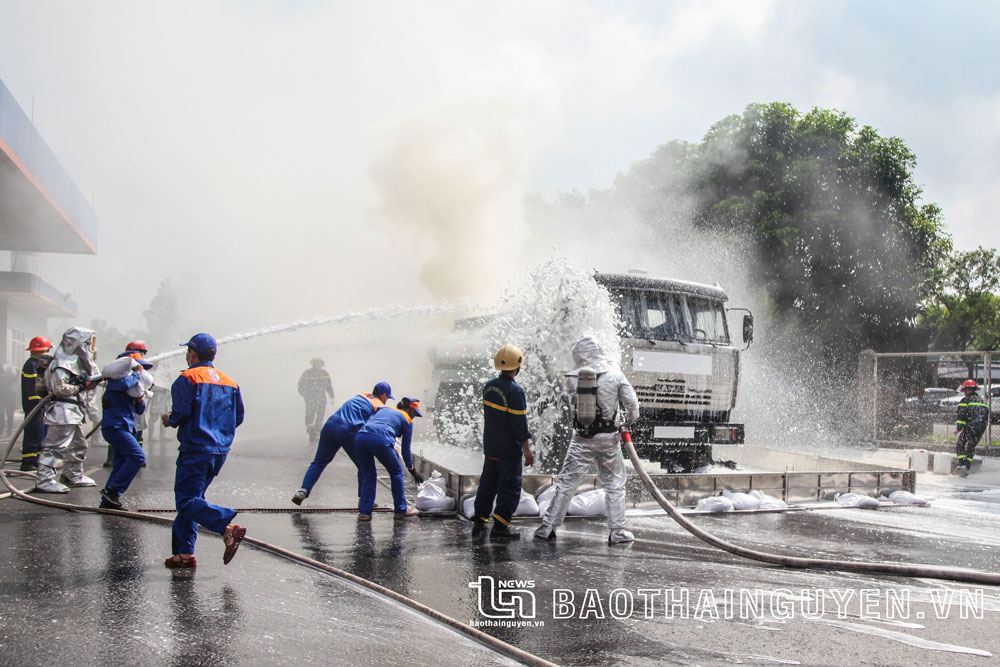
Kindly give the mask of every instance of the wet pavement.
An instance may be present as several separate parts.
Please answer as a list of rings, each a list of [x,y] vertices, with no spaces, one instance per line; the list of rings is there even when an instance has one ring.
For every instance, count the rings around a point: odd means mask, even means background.
[[[737,558],[698,541],[665,516],[630,517],[636,543],[608,547],[603,519],[570,520],[552,543],[528,539],[508,543],[470,539],[470,523],[454,518],[393,519],[390,513],[376,513],[371,523],[358,523],[355,513],[245,513],[239,519],[251,536],[362,576],[546,659],[563,664],[805,664],[809,665],[982,664],[999,653],[1000,589],[923,579],[783,569]],[[0,664],[226,665],[231,664],[511,664],[508,659],[443,625],[352,584],[245,544],[230,566],[221,565],[222,541],[207,532],[198,539],[196,571],[169,571],[162,566],[170,546],[169,526],[81,512],[66,512],[7,498],[0,501]],[[790,555],[930,564],[1000,572],[1000,461],[988,460],[982,474],[964,479],[920,474],[917,491],[936,499],[930,507],[691,517],[701,528],[747,547]],[[223,472],[207,493],[210,501],[236,508],[287,508],[314,450],[302,438],[239,438]],[[149,463],[124,498],[129,508],[171,508],[175,443],[152,443]],[[304,507],[349,507],[356,503],[356,473],[342,454],[330,466]],[[97,489],[76,489],[57,499],[96,506]],[[89,460],[103,462],[104,447],[95,446]],[[390,506],[391,494],[382,486],[377,501]],[[537,522],[519,521],[527,539]],[[108,470],[97,468],[92,475],[102,483]]]

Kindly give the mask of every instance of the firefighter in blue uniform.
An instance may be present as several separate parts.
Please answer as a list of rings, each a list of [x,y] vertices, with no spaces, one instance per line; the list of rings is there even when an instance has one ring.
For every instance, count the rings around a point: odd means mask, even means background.
[[[100,492],[102,498],[99,507],[118,510],[124,509],[119,497],[127,490],[146,460],[139,437],[135,418],[147,409],[143,398],[146,391],[153,386],[153,377],[147,372],[153,364],[140,357],[135,357],[132,352],[125,350],[116,361],[104,367],[102,374],[107,380],[102,400],[103,411],[101,425],[101,434],[114,452],[112,469],[105,486]]]
[[[38,405],[45,391],[39,388],[43,386],[39,371],[43,361],[42,357],[47,355],[52,346],[51,342],[43,336],[36,336],[31,340],[27,349],[30,355],[23,366],[21,380],[21,402],[25,417]],[[42,413],[38,412],[33,419],[24,426],[22,441],[22,459],[20,465],[21,471],[32,471],[37,469],[38,454],[45,436],[45,427]]]
[[[501,371],[500,375],[486,384],[483,391],[484,421],[484,464],[474,505],[473,536],[477,536],[484,532],[491,513],[495,521],[490,536],[494,538],[519,539],[520,533],[509,525],[520,499],[522,478],[522,455],[527,466],[532,466],[534,459],[530,447],[531,434],[528,428],[525,392],[514,380],[523,362],[523,351],[511,344],[506,344],[497,351],[494,361],[495,368]],[[497,503],[493,510],[494,498]]]
[[[970,379],[965,381],[960,387],[965,396],[959,401],[956,423],[956,434],[958,434],[957,451],[957,464],[956,473],[965,476],[969,474],[977,445],[986,429],[990,415],[989,407],[977,391],[978,387],[975,381]]]
[[[354,451],[354,441],[358,431],[378,410],[384,407],[387,400],[393,399],[389,383],[379,381],[370,394],[360,394],[348,400],[332,415],[328,418],[320,433],[319,441],[314,459],[306,471],[301,487],[292,498],[293,503],[299,505],[310,495],[312,489],[327,465],[332,461],[338,451],[342,448],[357,467],[357,461]]]
[[[188,347],[186,358],[189,368],[183,371],[171,386],[172,404],[171,411],[160,418],[164,426],[178,428],[179,451],[174,488],[177,513],[173,523],[172,540],[172,555],[164,561],[167,568],[195,568],[194,549],[199,525],[221,534],[225,545],[223,564],[230,562],[246,533],[245,527],[231,523],[237,512],[233,509],[212,505],[205,500],[205,492],[224,464],[237,428],[243,422],[244,408],[239,387],[232,379],[215,369],[213,364],[217,349],[216,339],[206,333],[199,333],[180,345]]]
[[[359,520],[364,521],[370,520],[376,494],[377,474],[375,463],[376,458],[389,473],[394,504],[394,517],[398,519],[419,515],[417,508],[408,506],[405,496],[403,472],[394,447],[396,438],[401,438],[401,454],[409,472],[418,484],[424,481],[415,469],[410,451],[413,430],[412,419],[422,416],[419,399],[405,397],[394,407],[387,407],[377,411],[358,432],[354,444],[355,456],[359,471],[360,494],[359,505]]]

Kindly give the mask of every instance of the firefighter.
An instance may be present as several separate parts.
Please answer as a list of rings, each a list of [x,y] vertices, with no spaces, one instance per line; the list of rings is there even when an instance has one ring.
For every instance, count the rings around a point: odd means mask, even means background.
[[[989,408],[977,391],[978,387],[974,380],[968,379],[960,386],[964,396],[958,404],[955,434],[958,434],[957,451],[957,464],[956,473],[962,476],[967,476],[971,470],[976,447],[986,429],[990,415]]]
[[[37,491],[49,493],[67,493],[70,487],[87,487],[96,485],[95,481],[83,473],[87,449],[84,424],[93,410],[91,404],[95,387],[100,377],[96,363],[96,332],[88,329],[75,327],[66,331],[45,372],[45,386],[55,396],[45,406],[43,419],[48,429],[39,454],[35,486]]]
[[[26,349],[30,355],[22,367],[21,382],[21,397],[22,409],[26,418],[37,405],[46,391],[44,387],[44,370],[51,358],[48,353],[52,346],[51,341],[43,336],[35,336]],[[40,411],[24,426],[22,441],[22,459],[20,465],[21,471],[32,471],[38,468],[38,454],[46,433],[43,415]]]
[[[148,351],[148,347],[144,341],[140,340],[136,340],[127,344],[125,351],[118,356],[121,358],[127,356],[140,360],[144,358]],[[148,425],[147,416],[147,409],[134,414],[135,437],[139,447],[141,448],[143,444],[143,434]],[[108,441],[109,445],[106,460],[102,467],[112,467],[113,463],[114,449],[112,441]],[[148,403],[152,396],[151,388],[144,391],[143,399],[144,403]],[[147,369],[151,367],[143,364],[143,368]],[[145,460],[144,460],[141,467],[146,467]]]
[[[532,466],[534,459],[530,446],[531,433],[528,428],[526,397],[524,391],[515,380],[523,363],[523,352],[513,344],[506,344],[497,351],[494,358],[494,367],[501,371],[499,376],[486,383],[483,392],[484,420],[484,463],[475,500],[472,535],[476,537],[485,531],[491,514],[495,521],[490,534],[491,538],[519,539],[520,532],[510,527],[510,522],[520,500],[522,477],[522,455],[526,466]]]
[[[420,514],[416,508],[408,505],[405,497],[403,471],[394,447],[396,438],[401,438],[401,456],[409,472],[417,484],[423,483],[423,478],[415,469],[411,453],[411,444],[413,429],[412,420],[422,416],[419,399],[405,397],[393,408],[387,407],[377,411],[359,430],[354,441],[355,458],[359,472],[359,521],[370,521],[376,495],[377,475],[375,464],[376,458],[389,473],[394,504],[394,518],[403,519]]]
[[[322,429],[314,459],[305,474],[301,487],[291,499],[294,504],[299,505],[309,496],[313,487],[326,467],[342,447],[357,467],[357,459],[354,452],[354,441],[358,431],[376,412],[385,406],[387,400],[393,399],[389,383],[379,381],[369,394],[360,394],[348,400],[327,420]],[[359,473],[359,488],[361,479]]]
[[[625,527],[625,473],[619,433],[619,404],[625,407],[624,423],[630,424],[638,418],[639,406],[635,391],[617,364],[608,360],[596,339],[585,335],[574,346],[572,352],[577,369],[567,377],[567,387],[574,413],[574,433],[556,487],[555,494],[539,528],[535,532],[535,538],[555,540],[555,529],[563,521],[574,492],[593,463],[597,463],[597,474],[606,496],[609,531],[608,544],[632,542],[635,538]]]
[[[324,361],[319,358],[314,358],[310,361],[311,367],[303,372],[298,382],[298,393],[305,399],[305,425],[311,443],[317,444],[324,417],[327,395],[332,400],[334,395],[329,374],[323,369]]]
[[[118,510],[123,509],[120,497],[129,487],[139,470],[145,463],[145,456],[137,436],[136,416],[145,412],[146,406],[143,399],[146,393],[153,385],[153,377],[147,372],[153,365],[142,358],[135,358],[127,350],[114,362],[104,367],[102,374],[107,381],[102,401],[103,412],[101,426],[102,435],[114,452],[113,466],[105,486],[100,492],[101,498],[100,507]]]
[[[225,545],[223,561],[227,565],[234,556],[246,533],[246,528],[230,522],[238,512],[234,509],[212,505],[205,500],[205,492],[225,463],[238,426],[244,421],[244,407],[239,386],[230,378],[213,367],[218,345],[215,338],[206,333],[198,333],[180,346],[187,346],[186,360],[189,366],[171,385],[172,404],[171,411],[161,416],[161,423],[166,427],[178,428],[179,454],[177,459],[174,489],[177,512],[173,523],[172,540],[172,555],[164,560],[167,568],[192,568],[196,566],[194,551],[199,525],[221,534]]]

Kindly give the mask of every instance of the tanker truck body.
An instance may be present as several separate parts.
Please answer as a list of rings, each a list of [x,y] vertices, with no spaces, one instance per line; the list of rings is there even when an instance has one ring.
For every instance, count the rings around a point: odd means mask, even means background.
[[[633,274],[596,273],[593,280],[606,289],[620,317],[618,333],[622,351],[621,365],[640,401],[640,420],[631,428],[639,455],[675,472],[687,472],[710,463],[712,443],[743,443],[744,425],[730,420],[737,398],[740,350],[732,343],[725,304],[729,298],[721,287]],[[432,349],[434,420],[440,441],[474,447],[480,445],[481,382],[493,374],[489,366],[495,345],[475,333],[488,325],[490,317],[459,319],[453,332]],[[563,414],[555,419],[547,465],[557,469],[570,436],[568,406],[559,405]],[[547,402],[545,391],[559,391],[564,379],[559,371],[550,368],[548,387],[525,386],[530,402]],[[746,315],[743,322],[743,337],[747,345],[752,337],[752,316]],[[564,342],[567,350],[573,341]]]

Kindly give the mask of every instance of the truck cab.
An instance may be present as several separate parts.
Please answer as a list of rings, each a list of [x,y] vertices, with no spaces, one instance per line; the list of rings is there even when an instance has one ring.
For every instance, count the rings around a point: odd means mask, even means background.
[[[733,343],[726,310],[728,296],[722,287],[677,280],[654,278],[635,273],[623,274],[597,273],[594,279],[607,289],[621,319],[622,368],[634,387],[640,403],[640,419],[631,429],[640,455],[675,471],[688,471],[711,463],[711,443],[743,443],[744,425],[729,421],[736,404],[739,378],[739,350]],[[744,343],[752,337],[752,315],[744,319]]]

